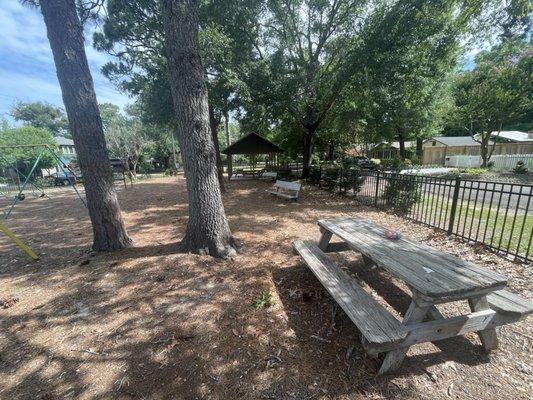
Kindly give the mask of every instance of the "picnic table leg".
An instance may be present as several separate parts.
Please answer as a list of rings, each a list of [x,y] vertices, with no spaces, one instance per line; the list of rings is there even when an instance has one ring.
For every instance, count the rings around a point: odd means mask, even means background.
[[[326,229],[322,227],[320,227],[321,236],[319,241],[318,246],[322,251],[326,250],[332,237],[332,232],[331,232]]]
[[[489,351],[498,348],[498,343],[497,334],[495,328],[491,328],[477,332],[484,348]],[[490,309],[486,296],[478,296],[480,297],[475,297],[468,300],[471,311],[475,312],[478,311],[482,311]]]
[[[388,372],[392,371],[398,368],[404,359],[409,347],[405,347],[399,349],[393,350],[387,353],[379,371],[378,374],[384,374]],[[422,321],[428,312],[431,306],[419,306],[413,299],[405,315],[403,320],[403,324],[406,325],[417,323]]]

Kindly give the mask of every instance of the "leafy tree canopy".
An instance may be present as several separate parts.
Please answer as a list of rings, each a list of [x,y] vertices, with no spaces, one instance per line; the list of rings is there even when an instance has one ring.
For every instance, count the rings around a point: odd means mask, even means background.
[[[11,114],[14,119],[18,121],[22,121],[24,124],[31,125],[35,127],[48,129],[54,136],[68,135],[68,120],[63,110],[48,103],[44,102],[33,102],[29,103],[19,102],[11,109]]]
[[[49,130],[32,126],[27,125],[15,128],[11,128],[4,126],[0,131],[0,146],[37,145],[47,145],[52,149],[57,149],[57,144]],[[18,148],[14,147],[2,148],[0,160],[0,167],[16,166],[17,168],[26,170],[32,166],[37,158],[43,151],[43,146],[36,147],[24,147]],[[38,165],[43,168],[49,168],[56,164],[56,161],[49,152],[44,152],[41,163]]]

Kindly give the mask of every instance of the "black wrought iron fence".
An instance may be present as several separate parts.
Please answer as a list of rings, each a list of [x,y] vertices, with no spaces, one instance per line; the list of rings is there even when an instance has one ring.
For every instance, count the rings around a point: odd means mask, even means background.
[[[465,239],[481,243],[499,253],[527,261],[533,261],[531,248],[533,236],[533,185],[499,182],[490,182],[456,178],[436,177],[354,169],[347,170],[340,167],[320,167],[312,168],[309,181],[327,189],[337,191],[345,195],[354,196],[359,202],[399,214],[428,226],[437,228]]]

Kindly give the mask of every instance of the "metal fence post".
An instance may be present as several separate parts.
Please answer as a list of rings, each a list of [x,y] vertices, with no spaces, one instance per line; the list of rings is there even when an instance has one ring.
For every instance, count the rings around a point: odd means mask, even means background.
[[[455,181],[455,183],[453,195],[451,208],[450,215],[450,219],[448,228],[447,232],[448,234],[452,234],[454,225],[456,212],[458,201],[460,188],[460,184],[461,180],[458,176]]]
[[[374,202],[374,206],[377,207],[378,203],[379,186],[380,176],[380,172],[378,169],[376,176],[376,184]]]

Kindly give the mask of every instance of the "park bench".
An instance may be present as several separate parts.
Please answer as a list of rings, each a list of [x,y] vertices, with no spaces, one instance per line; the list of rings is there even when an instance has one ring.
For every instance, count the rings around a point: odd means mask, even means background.
[[[277,180],[276,181],[272,189],[268,190],[268,192],[277,196],[288,199],[297,200],[299,196],[299,193],[301,189],[301,182],[292,182]]]
[[[277,172],[273,171],[266,171],[261,174],[260,178],[264,180],[277,180]]]
[[[386,239],[383,234],[384,229],[370,222],[360,219],[342,218],[318,221],[322,234],[318,244],[308,241],[294,241],[294,247],[318,279],[361,332],[363,347],[372,357],[382,353],[386,354],[378,373],[382,374],[398,368],[411,345],[436,341],[465,334],[469,332],[477,332],[486,350],[496,349],[498,342],[495,327],[516,322],[533,312],[533,306],[529,301],[503,289],[508,281],[504,276],[407,238],[396,240]],[[329,258],[326,253],[353,250],[362,253],[365,266],[376,265],[407,284],[412,294],[411,303],[401,322],[367,292],[351,277]],[[445,318],[435,305],[467,299],[472,311],[468,314]],[[329,243],[333,235],[339,237],[343,242]]]

